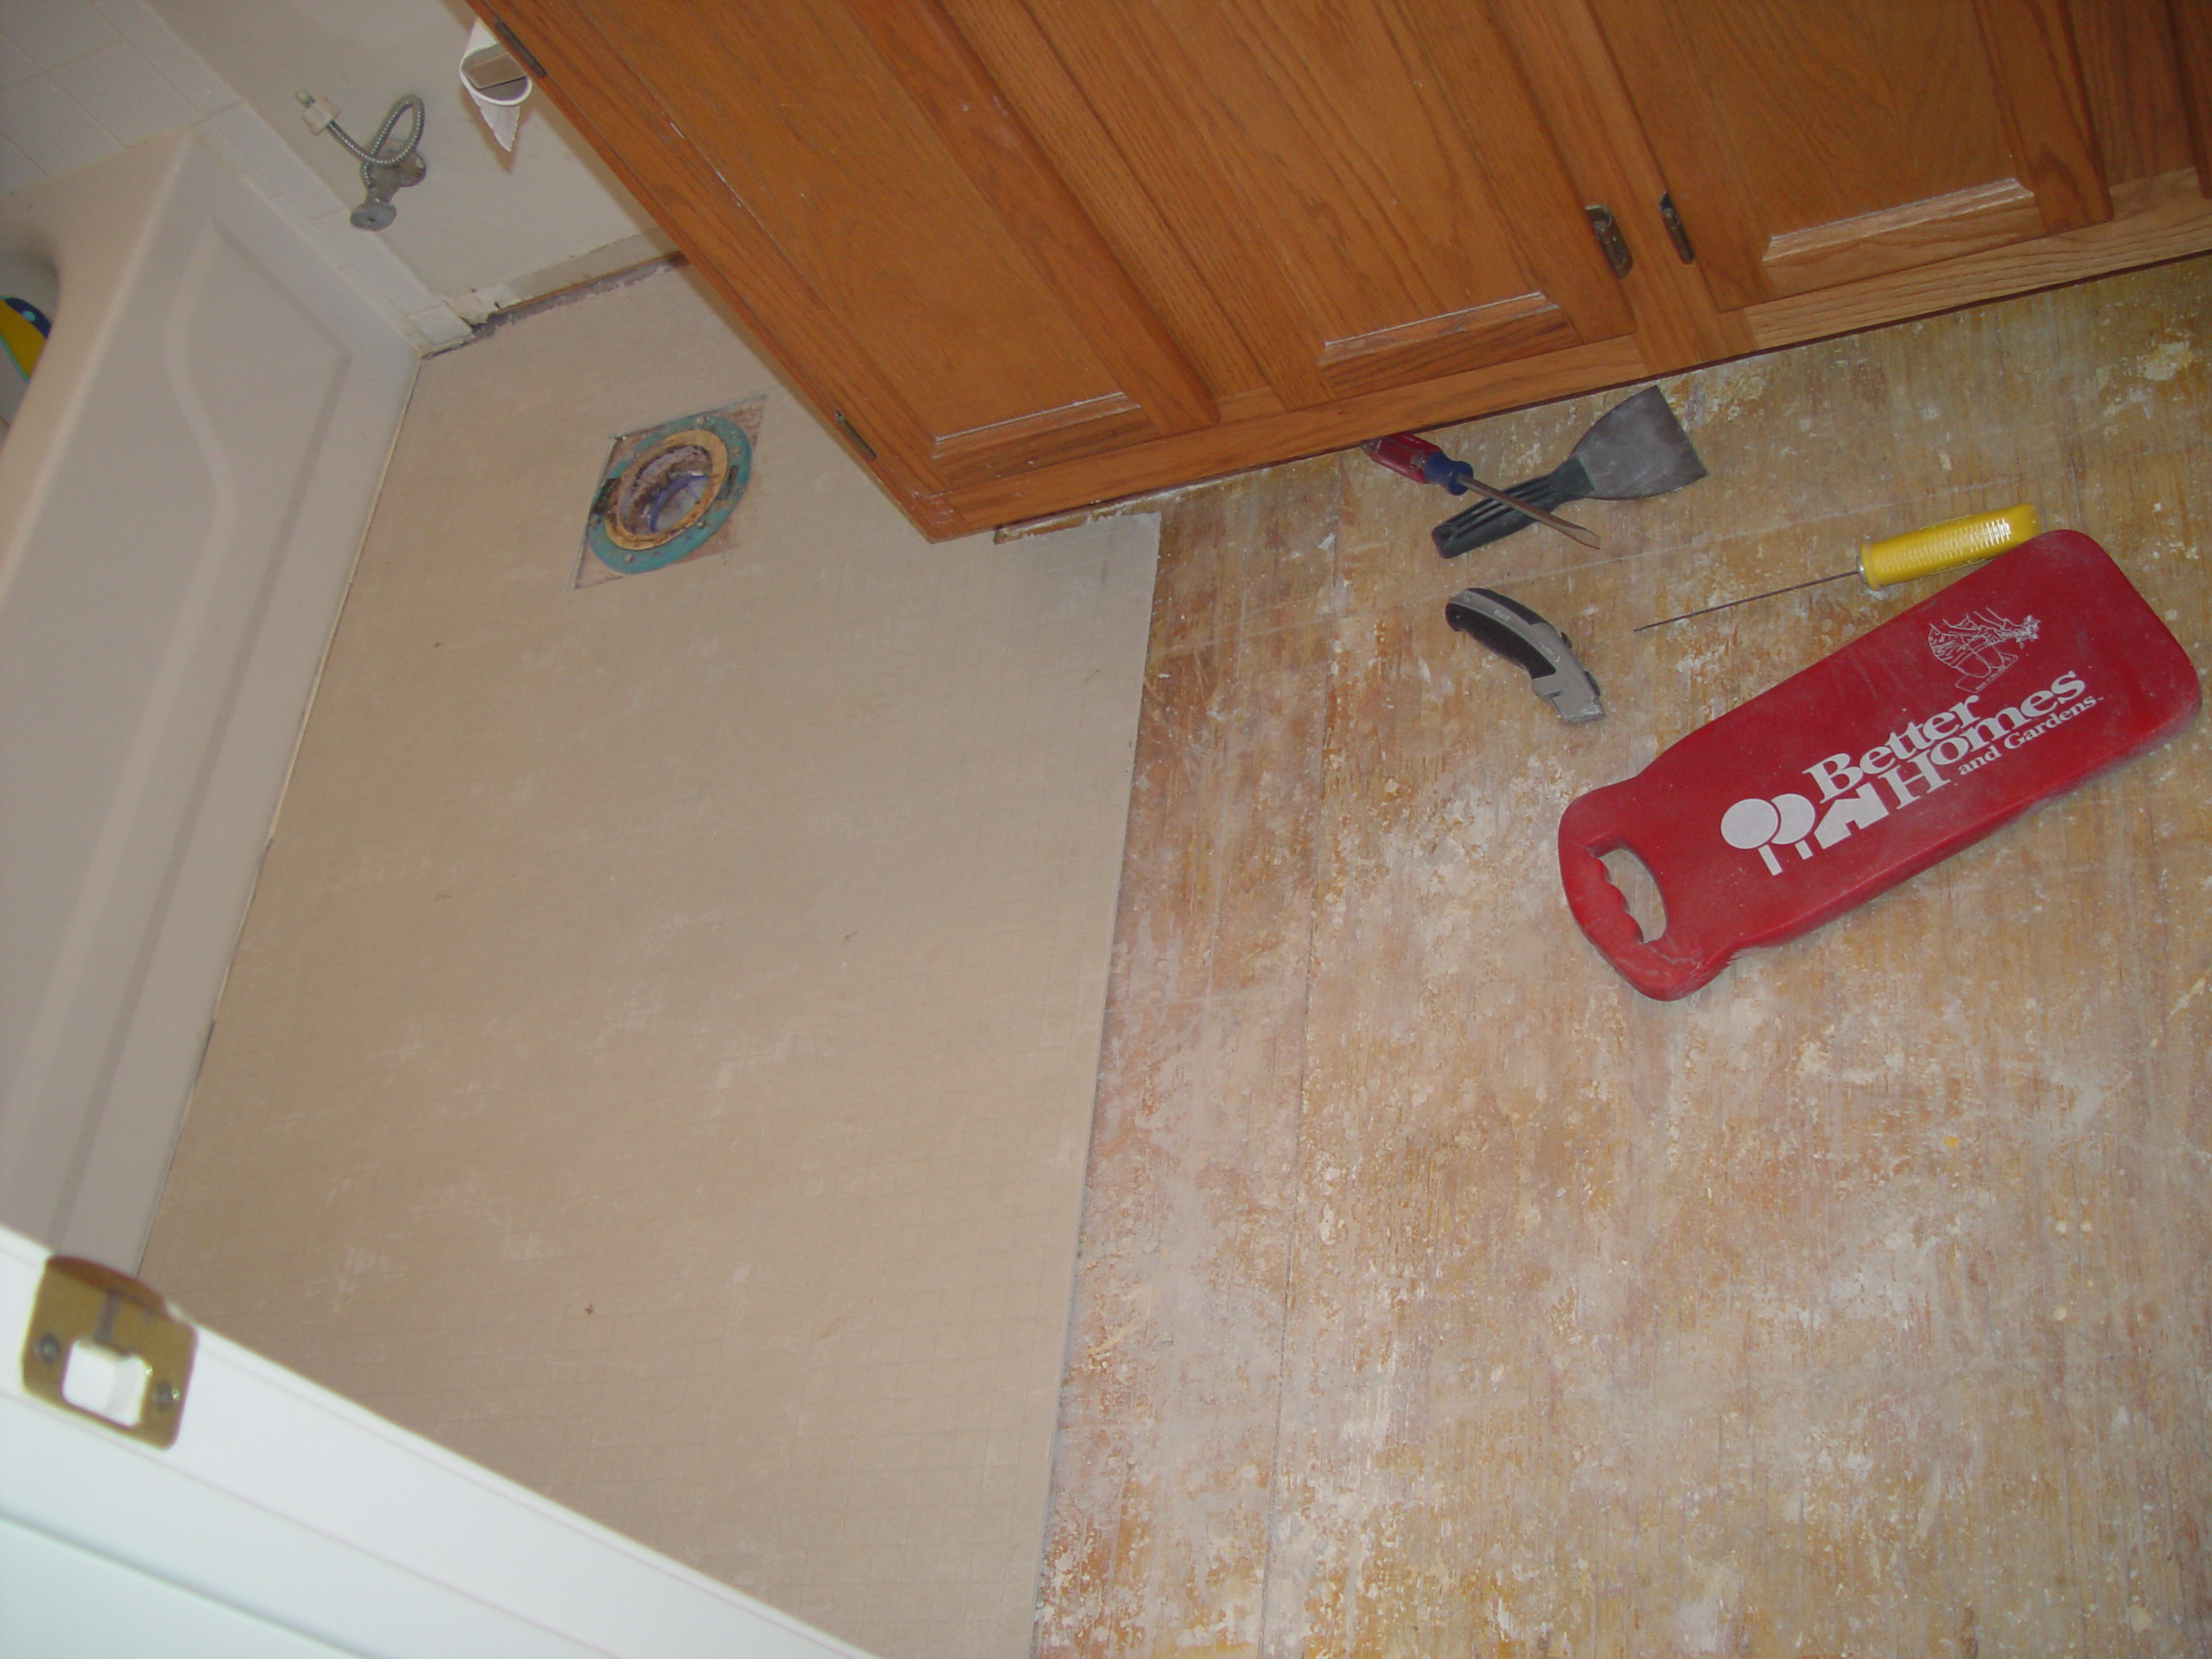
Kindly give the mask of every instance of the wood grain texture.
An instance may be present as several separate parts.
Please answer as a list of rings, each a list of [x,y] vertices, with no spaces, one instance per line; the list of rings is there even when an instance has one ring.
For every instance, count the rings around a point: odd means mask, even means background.
[[[943,485],[925,463],[933,439],[929,427],[870,361],[860,342],[784,257],[766,231],[670,120],[647,86],[601,41],[588,14],[563,0],[501,0],[498,14],[548,70],[537,82],[655,219],[671,235],[769,357],[800,388],[827,425],[833,410],[845,412],[877,452],[867,463],[896,502],[937,536],[948,534],[947,512],[931,499]]]
[[[1033,262],[1094,351],[1161,433],[1170,433],[1213,423],[1217,412],[1211,394],[1025,126],[1014,116],[975,52],[933,0],[857,0],[853,14],[922,111],[964,175],[990,202],[1000,223]]]
[[[1101,1316],[1072,1346],[1060,1431],[1062,1543],[1045,1569],[1039,1647],[1141,1654],[1169,1650],[1184,1607],[1205,1609],[1203,1651],[1248,1651],[1257,1635],[1268,1559],[1302,1083],[1304,1020],[1332,620],[1338,601],[1331,548],[1313,530],[1337,510],[1340,467],[1334,458],[1281,468],[1198,497],[1162,535],[1176,543],[1158,578],[1116,944],[1116,1007],[1108,1022],[1091,1164],[1175,1167],[1185,1176],[1172,1191],[1118,1183],[1089,1189],[1089,1222],[1128,1246],[1085,1259],[1077,1294]],[[1170,1607],[1152,1592],[1175,1585],[1188,1599]]]
[[[2171,0],[2170,14],[2193,157],[2202,190],[2212,196],[2212,15],[2191,0]]]
[[[1766,296],[1769,290],[1758,254],[1771,231],[1762,226],[1745,162],[1724,126],[1723,88],[1698,62],[1698,44],[1677,8],[1660,0],[1585,0],[1593,31],[1628,98],[1644,139],[1676,200],[1699,251],[1699,273],[1719,308],[1736,310]]]
[[[1883,275],[1751,308],[1745,315],[1755,339],[1764,347],[1885,323],[2055,283],[2077,281],[2115,270],[2194,254],[2212,247],[2212,218],[2193,169],[2121,186],[2115,193],[2120,210],[2112,220],[2076,232]]]
[[[1616,276],[1586,238],[1586,202],[1566,168],[1554,118],[1535,92],[1534,68],[1492,5],[1471,6],[1452,0],[1396,0],[1383,14],[1393,22],[1399,54],[1432,120],[1462,135],[1493,207],[1493,223],[1465,222],[1461,232],[1471,238],[1503,237],[1517,246],[1539,293],[1573,320],[1578,339],[1587,341],[1618,334],[1630,327],[1631,315]]]
[[[1394,388],[1484,364],[1542,355],[1578,344],[1572,321],[1554,306],[1533,293],[1323,343],[1319,361],[1328,382],[1340,397]]]
[[[778,320],[770,341],[828,410],[845,409],[912,503],[950,482],[1001,471],[1023,455],[1072,454],[1128,442],[1131,409],[1146,436],[1212,423],[1211,394],[974,57],[930,0],[817,10],[794,3],[731,13],[652,0],[587,10],[556,0],[524,0],[507,14],[553,71],[547,83],[701,266],[754,320],[764,311]]]
[[[742,13],[636,0],[616,8],[594,8],[601,38],[633,69],[697,151],[939,437],[1128,390],[1116,385],[988,198],[967,178],[957,155],[849,8],[783,3],[747,7]],[[1025,218],[1043,217],[1043,203],[1029,202]]]
[[[2171,0],[2069,0],[2068,10],[2088,100],[2089,118],[2109,184],[2115,187],[2194,165]]]
[[[1315,408],[1251,416],[1236,424],[1147,443],[1062,467],[1043,467],[947,493],[946,504],[972,528],[985,528],[1080,504],[1187,485],[1250,467],[1257,455],[1287,460],[1330,450],[1380,433],[1437,426],[1472,410],[1510,408],[1595,386],[1622,384],[1646,372],[1637,339],[1628,337],[1518,359],[1404,387],[1342,399]]]
[[[1449,21],[1390,3],[1350,8],[1257,0],[1226,6],[1160,3],[1110,9],[1041,0],[1029,8],[1084,98],[1230,315],[1274,393],[1287,407],[1313,406],[1373,386],[1387,359],[1342,376],[1328,347],[1453,318],[1395,373],[1405,378],[1462,370],[1561,343],[1514,326],[1516,303],[1531,299],[1553,307],[1567,327],[1567,344],[1611,337],[1630,326],[1627,310],[1580,223],[1575,194],[1510,56],[1481,9],[1455,9]],[[1431,61],[1444,48],[1474,51],[1485,67],[1477,80]]]
[[[1670,0],[1598,0],[1595,10],[1700,248],[1700,259],[1722,305],[1738,308],[1796,289],[1804,268],[1770,258],[1815,232],[1832,245],[1861,226],[1856,264],[1836,267],[1830,282],[1931,261],[1959,251],[1948,236],[1923,242],[1897,232],[1915,205],[1967,200],[1990,186],[2013,180],[2036,200],[2040,219],[2007,226],[2015,240],[2109,216],[2069,37],[2053,0],[1947,0],[1939,4],[1810,7],[1779,0],[1690,5]],[[1916,217],[1930,227],[1947,215],[1923,207]]]
[[[1115,248],[1117,257],[1220,398],[1230,404],[1264,391],[1264,379],[1230,319],[1230,308],[1211,289],[1025,6],[1018,0],[946,0],[946,10],[1049,157],[1050,163],[1084,204],[1085,213]]]
[[[1649,372],[1639,336],[1596,347],[1580,347],[1338,404],[1326,410],[1251,416],[1237,424],[961,489],[944,497],[945,511],[970,530],[1030,518],[1078,505],[1182,485],[1237,470],[1262,454],[1287,459],[1351,443],[1379,431],[1433,427],[1484,410],[1509,410],[1634,380]],[[2025,292],[2212,250],[2212,214],[2191,171],[2121,188],[2116,218],[2102,225],[1764,304],[1733,316],[1760,347],[1770,348],[1950,309],[1993,296]]]
[[[1770,285],[1778,296],[1811,292],[1900,268],[1929,264],[2024,240],[2039,232],[2043,216],[2037,198],[2011,178],[1941,196],[1929,198],[1865,215],[1770,237],[1762,259]]]
[[[681,0],[517,0],[505,10],[553,70],[546,84],[827,420],[858,435],[870,467],[917,525],[938,539],[1715,359],[2197,250],[2212,231],[2172,200],[2172,167],[2106,194],[2090,133],[2116,105],[2131,111],[2115,148],[2129,169],[2177,153],[2185,126],[2174,64],[2195,19],[2085,0],[2080,31],[2055,0],[1870,0],[1834,8],[1793,0],[1490,0],[1471,8],[1430,1],[1157,0],[1106,9],[1062,0],[783,0],[740,14]],[[1623,280],[1605,270],[1582,213],[1593,197],[1615,204],[1637,260]],[[1676,259],[1657,206],[1671,194],[1695,260]]]
[[[1110,1011],[1043,1605],[1039,1655],[1732,1655],[2198,1652],[2212,1643],[2212,1410],[2206,1109],[2212,1087],[2212,726],[2183,734],[1799,942],[1745,959],[1681,1004],[1640,999],[1580,940],[1561,900],[1551,832],[1565,804],[1933,589],[1875,599],[1840,584],[1645,635],[1634,624],[1838,567],[1859,539],[2021,499],[2103,541],[2201,666],[2212,663],[2212,467],[2197,437],[2212,400],[2212,264],[2202,258],[1663,381],[1712,476],[1671,497],[1583,509],[1603,554],[1529,532],[1446,567],[1425,543],[1439,499],[1350,454],[1332,490],[1314,461],[1168,503]],[[1608,695],[1603,722],[1566,728],[1511,670],[1443,627],[1441,600],[1478,580],[1530,603],[1571,633]],[[1488,477],[1522,477],[1555,462],[1611,393],[1484,422],[1441,437]],[[1222,569],[1254,574],[1249,607]]]
[[[2089,105],[2072,29],[2063,0],[1974,0],[1998,91],[1998,104],[2018,181],[2034,195],[2042,211],[2042,230],[2053,234],[2107,219],[2113,211],[2107,177],[2091,130]]]
[[[1654,372],[1741,354],[1751,343],[1738,317],[1719,310],[1697,269],[1664,252],[1669,239],[1657,205],[1673,187],[1656,159],[1586,0],[1499,0],[1498,22],[1528,73],[1585,202],[1611,206],[1633,250],[1643,251],[1622,285],[1637,319],[1637,335]]]

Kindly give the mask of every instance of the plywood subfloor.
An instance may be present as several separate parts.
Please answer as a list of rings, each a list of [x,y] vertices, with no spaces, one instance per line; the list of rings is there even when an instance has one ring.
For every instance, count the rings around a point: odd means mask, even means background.
[[[2201,259],[1663,381],[1713,475],[1671,498],[1576,509],[1606,543],[1598,556],[1535,531],[1446,567],[1425,541],[1443,501],[1350,454],[1275,469],[1180,498],[1166,515],[1039,1624],[1047,1656],[2187,1654],[2212,1647],[2212,731],[2204,724],[1805,939],[1745,960],[1680,1004],[1638,997],[1580,939],[1561,900],[1551,837],[1565,804],[1931,591],[1930,582],[1878,601],[1847,582],[1639,635],[1634,624],[1848,566],[1861,539],[2019,500],[2103,541],[2201,666],[2212,661],[2212,454],[2205,446],[2212,264]],[[1478,582],[1531,603],[1573,637],[1608,696],[1602,723],[1564,727],[1509,668],[1444,627],[1442,601]],[[1617,393],[1478,423],[1445,442],[1500,482],[1548,467]]]

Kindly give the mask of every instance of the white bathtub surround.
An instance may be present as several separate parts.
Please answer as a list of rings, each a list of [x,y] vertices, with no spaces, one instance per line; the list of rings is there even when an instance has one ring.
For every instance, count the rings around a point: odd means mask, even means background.
[[[137,1264],[300,725],[416,367],[415,355],[378,312],[190,132],[180,130],[0,201],[0,241],[60,273],[54,331],[0,457],[0,1222],[54,1245],[130,1268]]]
[[[468,338],[469,326],[375,232],[355,230],[347,220],[351,207],[289,147],[266,120],[142,0],[0,0],[0,196],[71,172],[162,133],[185,127],[197,131],[308,238],[319,254],[355,287],[379,315],[421,353],[439,349]]]

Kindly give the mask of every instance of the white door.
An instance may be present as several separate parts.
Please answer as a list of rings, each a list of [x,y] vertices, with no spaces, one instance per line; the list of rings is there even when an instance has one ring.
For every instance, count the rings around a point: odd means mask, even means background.
[[[163,1410],[154,1402],[172,1362],[132,1336],[130,1307],[111,1329],[76,1330],[46,1309],[33,1330],[46,1254],[21,1236],[0,1229],[0,1654],[10,1659],[287,1659],[336,1653],[400,1659],[569,1659],[588,1655],[691,1659],[868,1659],[867,1656],[404,1431],[209,1332],[197,1332],[182,1396]],[[126,1433],[111,1417],[175,1429],[166,1449]],[[35,1390],[57,1384],[83,1408],[48,1402]]]

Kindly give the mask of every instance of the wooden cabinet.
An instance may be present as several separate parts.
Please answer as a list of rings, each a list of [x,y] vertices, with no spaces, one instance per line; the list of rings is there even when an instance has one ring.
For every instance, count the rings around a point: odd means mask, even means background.
[[[1422,17],[1414,7],[1298,3],[1296,0],[1158,0],[1149,6],[1101,6],[1093,0],[1031,0],[1027,5],[962,5],[979,39],[1008,67],[1027,29],[1065,71],[1101,132],[1221,313],[1191,324],[1232,346],[1210,366],[1249,408],[1307,409],[1465,369],[1628,334],[1633,321],[1548,131],[1516,70],[1510,50],[1478,8]],[[1482,98],[1457,91],[1467,66],[1489,61]],[[1132,263],[1150,275],[1153,251],[1132,248]]]
[[[1599,22],[1680,210],[1682,234],[1717,304],[1730,309],[2107,221],[2113,209],[2093,142],[2072,35],[2057,0],[1980,0],[1979,4],[1814,5],[1801,0],[1593,0]]]
[[[498,0],[495,22],[538,61],[541,80],[918,525],[942,537],[1662,372],[1766,346],[2212,245],[2191,141],[2190,0]]]

